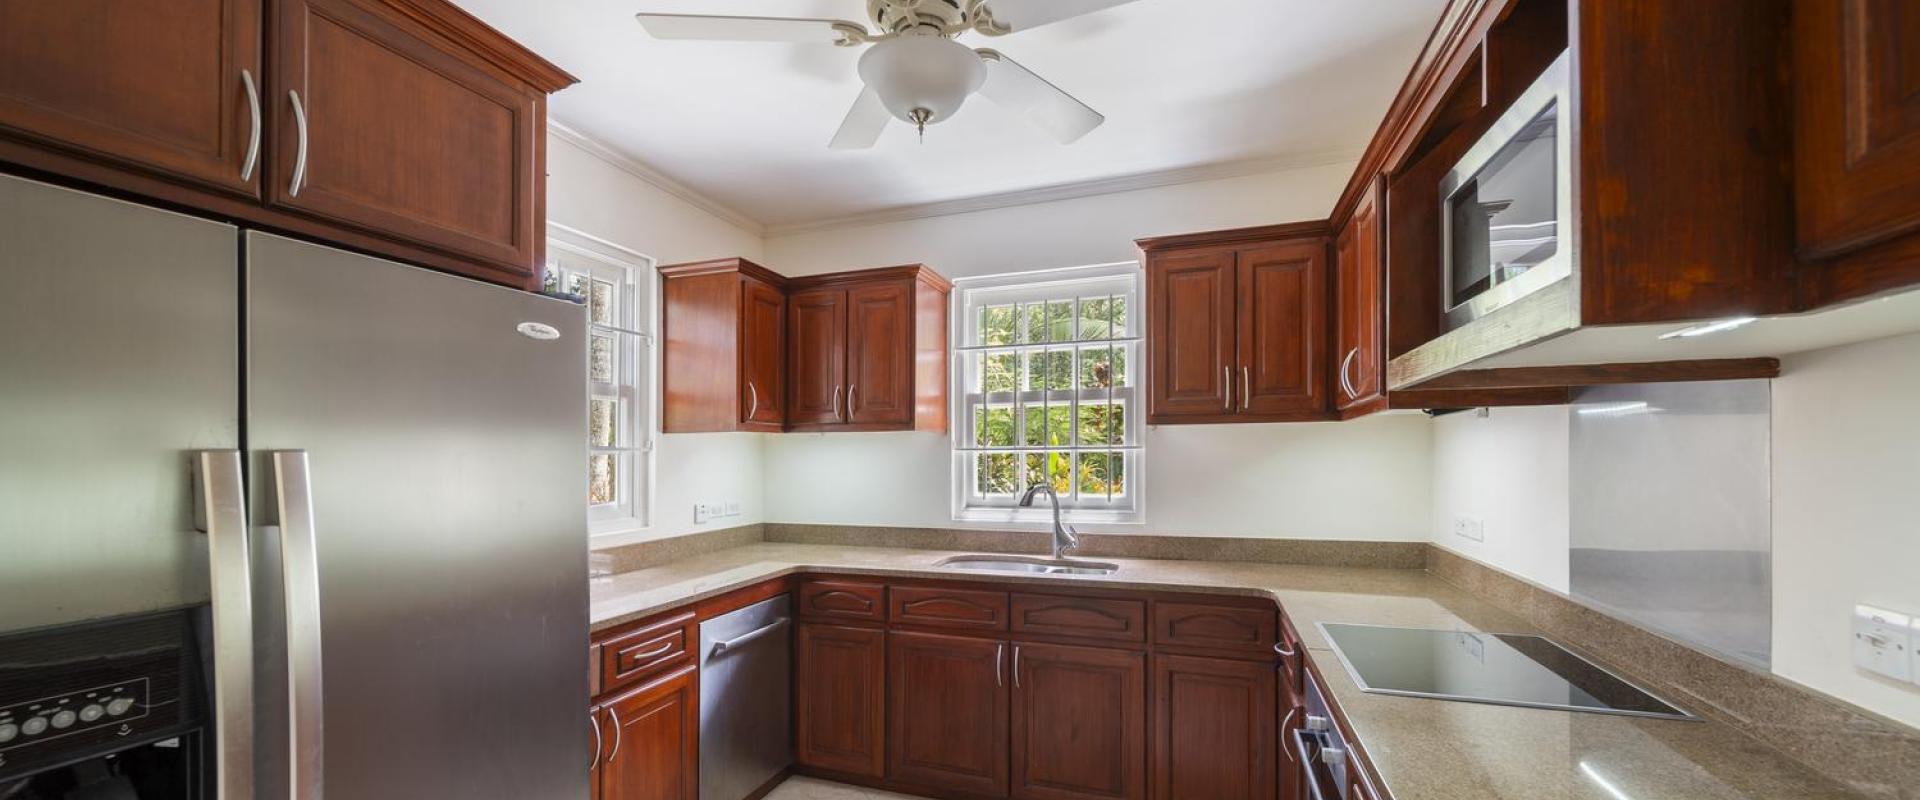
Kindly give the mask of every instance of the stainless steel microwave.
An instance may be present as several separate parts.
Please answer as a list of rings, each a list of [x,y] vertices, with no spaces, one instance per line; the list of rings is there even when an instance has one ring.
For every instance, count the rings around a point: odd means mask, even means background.
[[[1575,260],[1573,229],[1569,56],[1563,52],[1443,178],[1439,187],[1441,232],[1442,305],[1448,331],[1459,327],[1573,275]]]

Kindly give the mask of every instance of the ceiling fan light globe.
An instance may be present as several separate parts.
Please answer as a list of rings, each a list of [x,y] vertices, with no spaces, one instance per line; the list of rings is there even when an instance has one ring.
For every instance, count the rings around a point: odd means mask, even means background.
[[[910,35],[877,42],[859,60],[858,72],[865,84],[876,92],[890,114],[901,121],[915,122],[915,110],[924,110],[927,123],[936,123],[951,117],[986,80],[986,70],[978,55],[966,46],[944,37]]]

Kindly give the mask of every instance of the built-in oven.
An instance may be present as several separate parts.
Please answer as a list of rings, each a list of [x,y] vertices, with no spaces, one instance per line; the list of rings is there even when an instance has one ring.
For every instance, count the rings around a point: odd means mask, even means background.
[[[1456,329],[1572,275],[1576,258],[1573,230],[1569,57],[1564,52],[1509,108],[1442,179],[1439,189],[1443,310],[1447,330]]]
[[[1318,679],[1312,670],[1307,670],[1304,679],[1304,725],[1285,734],[1302,771],[1303,790],[1298,796],[1315,800],[1371,800],[1375,795],[1361,770],[1353,763],[1354,755],[1349,742],[1339,726]]]

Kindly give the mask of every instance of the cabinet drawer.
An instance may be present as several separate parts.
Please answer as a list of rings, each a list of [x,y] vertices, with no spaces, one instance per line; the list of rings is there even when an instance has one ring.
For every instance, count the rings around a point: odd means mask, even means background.
[[[1017,633],[1042,634],[1138,643],[1146,641],[1146,604],[1142,600],[1015,594],[1011,598],[1011,630]]]
[[[1155,603],[1153,614],[1153,641],[1157,646],[1185,647],[1210,650],[1226,650],[1272,658],[1278,635],[1278,615],[1274,610],[1243,607],[1221,606],[1176,602]]]
[[[895,624],[972,630],[1003,631],[1008,628],[1008,594],[1000,592],[934,587],[895,586],[890,591],[890,621]]]
[[[695,637],[693,613],[687,612],[649,624],[605,641],[599,645],[600,680],[598,689],[603,693],[616,690],[689,661]]]
[[[804,617],[822,619],[884,621],[886,616],[885,596],[887,591],[882,584],[867,582],[827,580],[803,582],[798,593],[799,614]]]

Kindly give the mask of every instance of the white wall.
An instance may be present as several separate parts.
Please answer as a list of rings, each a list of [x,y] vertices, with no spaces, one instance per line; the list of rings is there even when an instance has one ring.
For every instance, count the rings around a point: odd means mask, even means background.
[[[1773,668],[1780,675],[1920,728],[1920,686],[1891,682],[1853,668],[1850,661],[1850,611],[1857,602],[1920,615],[1920,418],[1913,398],[1920,397],[1920,333],[1804,354],[1785,359],[1773,392]]]
[[[1920,394],[1920,333],[1794,355],[1783,360],[1782,375],[1772,383],[1771,455],[1772,599],[1772,669],[1777,675],[1920,728],[1920,686],[1889,681],[1852,667],[1850,659],[1850,611],[1857,602],[1920,615],[1920,418],[1912,399]],[[1568,407],[1527,409],[1494,409],[1488,419],[1456,414],[1434,424],[1432,542],[1563,592],[1568,590]],[[1466,542],[1451,531],[1455,513],[1486,514],[1486,543]]]
[[[549,220],[657,259],[662,264],[734,255],[757,259],[764,255],[760,236],[724,221],[669,194],[614,163],[557,137],[548,136],[548,210]],[[601,547],[762,521],[764,508],[761,494],[762,436],[757,434],[663,434],[657,443],[654,523],[650,529],[633,535],[595,538],[594,546]],[[695,502],[741,502],[743,514],[695,525],[692,509]]]
[[[1178,534],[1422,541],[1427,523],[1429,426],[1419,415],[1392,415],[1349,423],[1159,427],[1148,432],[1144,526],[1082,526],[1088,530]],[[766,241],[767,266],[795,275],[922,261],[948,277],[979,276],[1137,259],[1133,240],[1140,237],[1325,218],[1352,169],[1344,163],[922,219],[774,236]],[[783,522],[952,527],[950,440],[940,433],[784,435],[766,441],[767,518]]]
[[[1483,417],[1474,412],[1455,413],[1433,420],[1431,532],[1434,543],[1562,592],[1569,591],[1569,408],[1565,406],[1490,408]],[[1483,542],[1453,534],[1455,519],[1462,516],[1481,520]]]

